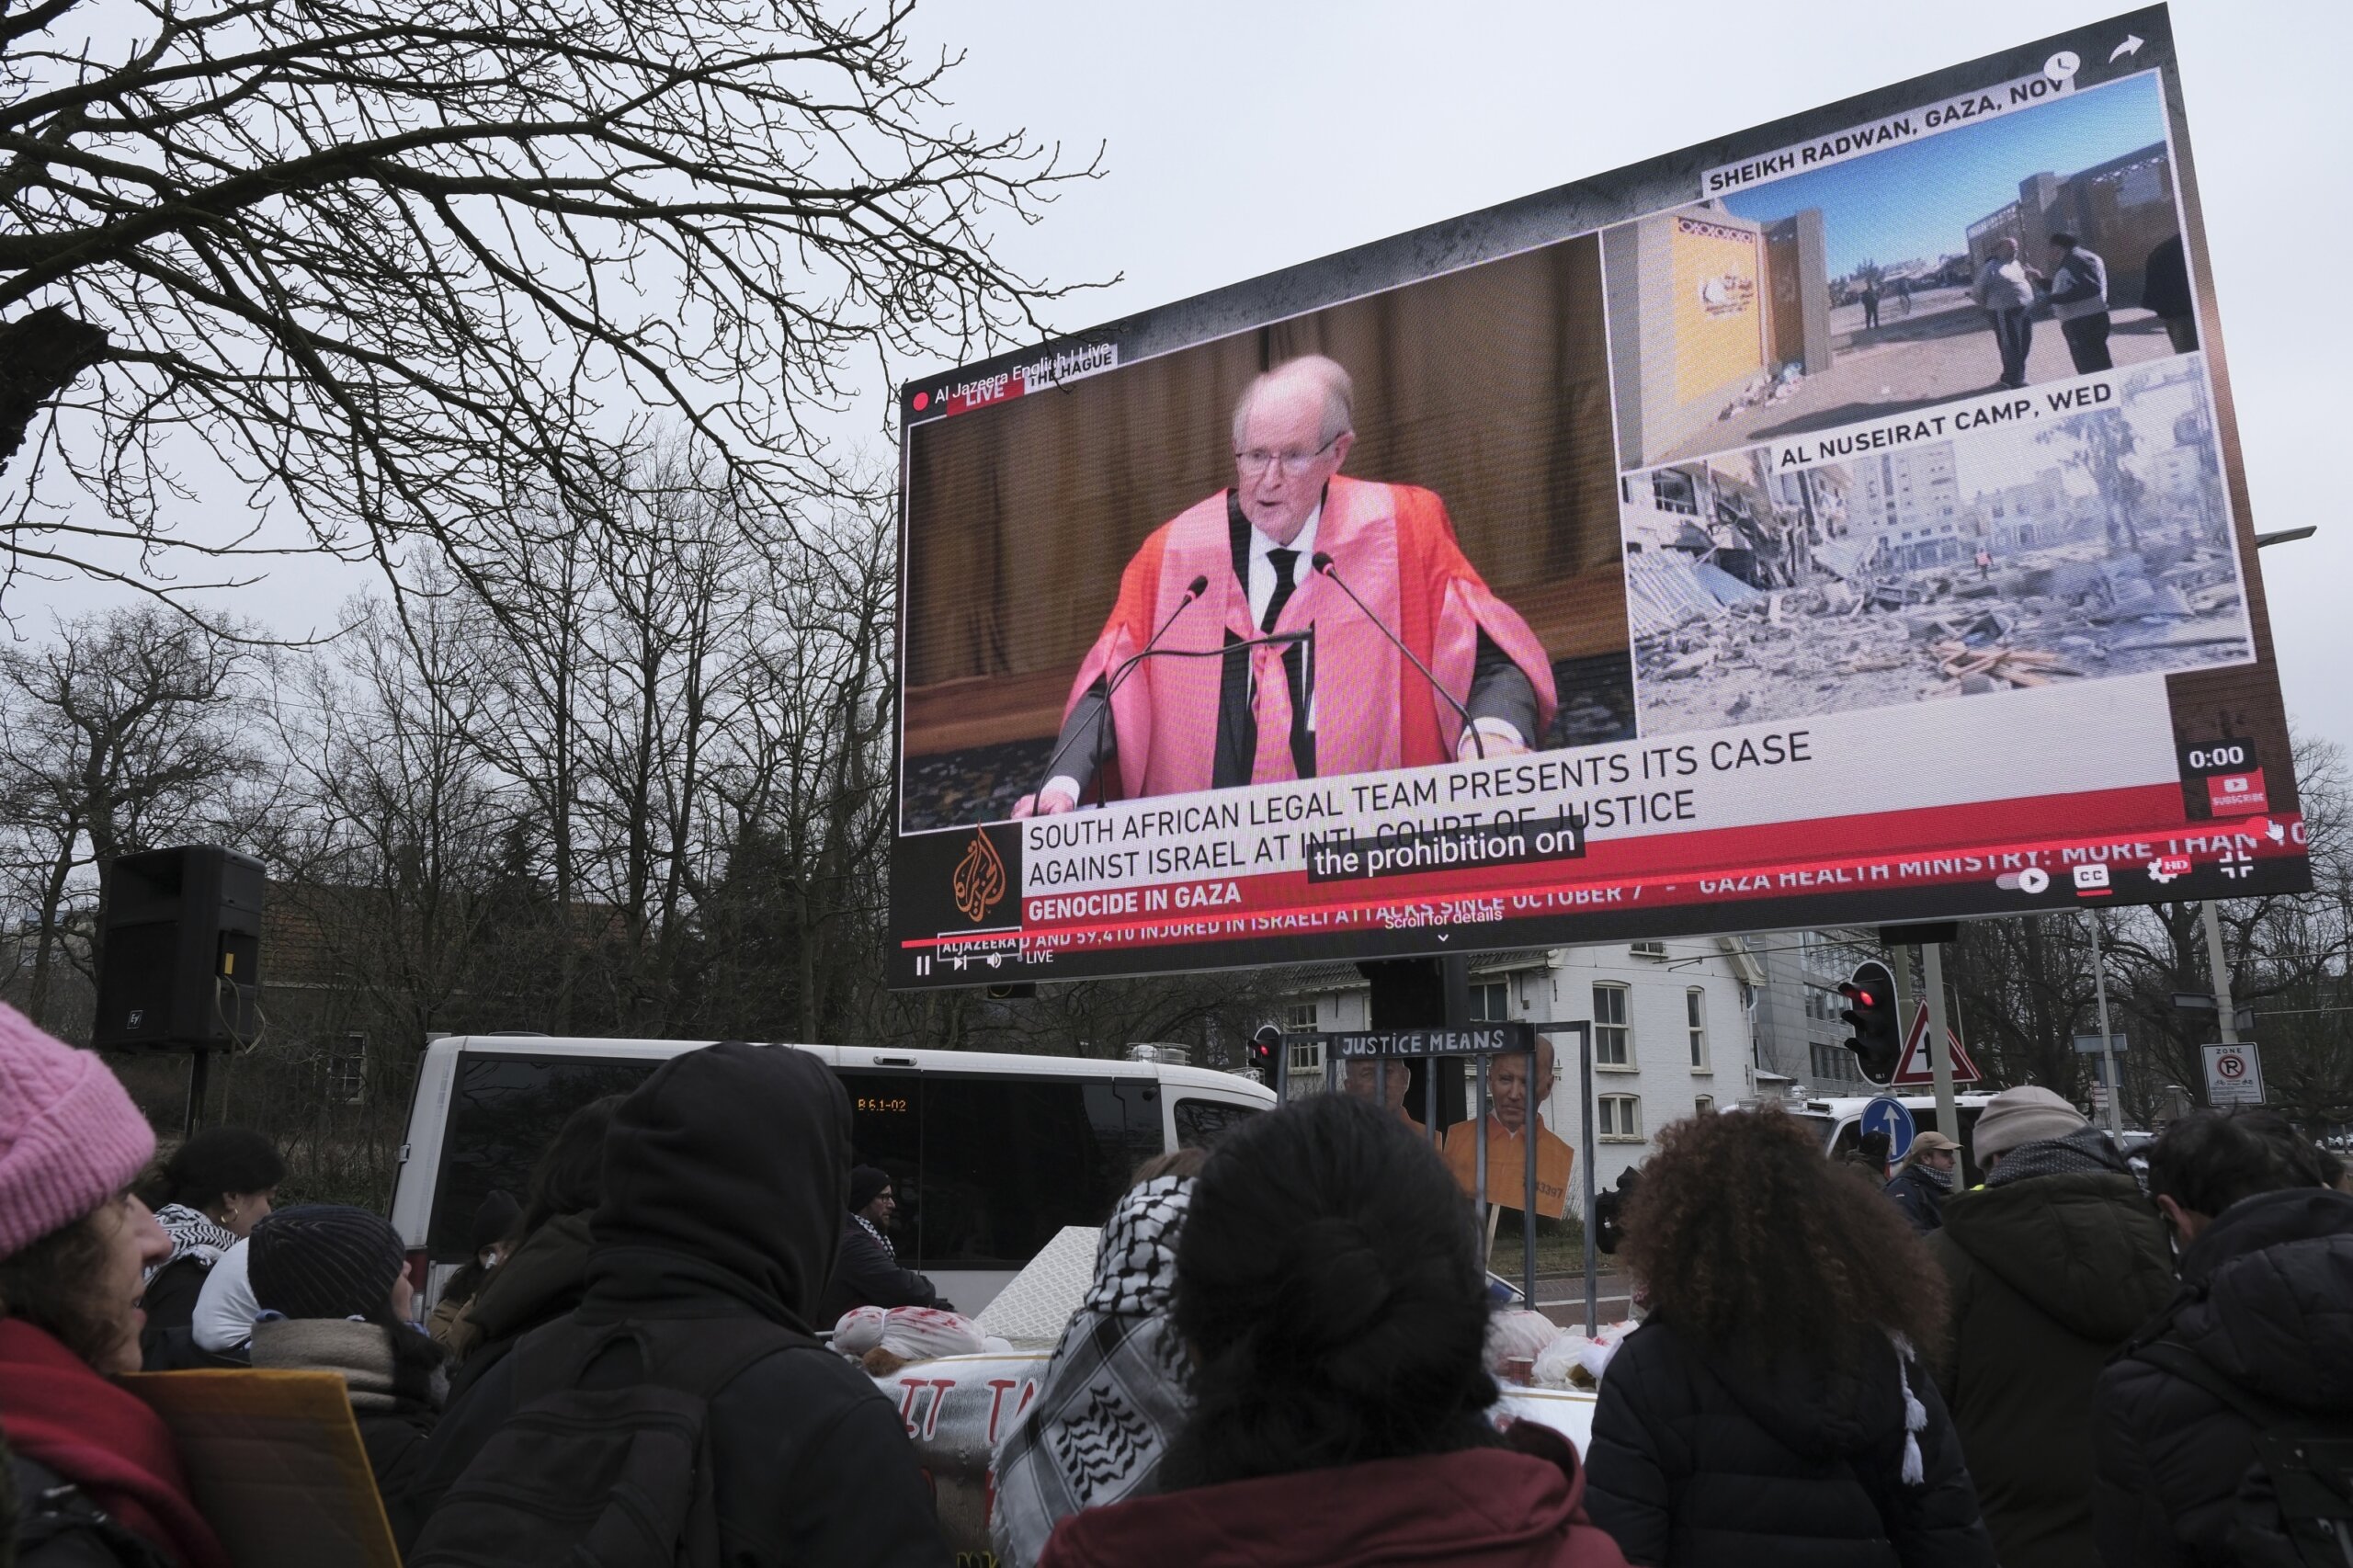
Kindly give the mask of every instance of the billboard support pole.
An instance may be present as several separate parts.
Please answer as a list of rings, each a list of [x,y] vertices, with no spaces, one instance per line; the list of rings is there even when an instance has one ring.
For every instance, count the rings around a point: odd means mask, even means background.
[[[2230,987],[2230,967],[2225,955],[2216,901],[2209,899],[2202,903],[2202,919],[2216,1003],[2220,1042],[2225,1044],[2239,1044],[2235,1020],[2235,1008]]]
[[[1948,1137],[1956,1137],[1959,1127],[1954,1094],[1952,1059],[1946,1014],[1941,951],[1943,944],[1932,942],[1921,945],[1928,1013],[1929,1051],[1938,1131]]]
[[[2108,1129],[2112,1138],[2121,1138],[2120,1085],[2110,1021],[2100,926],[2096,909],[2086,910],[2090,923],[2096,994],[2102,1046],[2102,1063],[2106,1091]]]

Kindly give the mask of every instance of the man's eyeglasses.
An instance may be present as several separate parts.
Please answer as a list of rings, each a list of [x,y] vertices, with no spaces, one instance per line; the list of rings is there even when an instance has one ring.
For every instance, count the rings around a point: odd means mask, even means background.
[[[1277,464],[1286,478],[1297,478],[1332,449],[1340,437],[1336,434],[1315,451],[1302,454],[1278,452],[1263,449],[1235,452],[1235,460],[1245,473],[1262,473]]]

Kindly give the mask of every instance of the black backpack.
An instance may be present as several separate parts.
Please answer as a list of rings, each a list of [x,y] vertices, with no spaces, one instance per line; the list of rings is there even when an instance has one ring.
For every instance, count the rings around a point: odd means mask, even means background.
[[[2248,1564],[2303,1565],[2307,1568],[2353,1568],[2353,1420],[2284,1409],[2239,1389],[2184,1345],[2161,1339],[2131,1353],[2202,1390],[2250,1422],[2256,1458],[2241,1485],[2229,1542],[2234,1560]]]
[[[597,1324],[562,1319],[525,1337],[513,1350],[514,1410],[438,1506],[405,1560],[409,1568],[716,1568],[722,1561],[710,1473],[708,1403],[744,1369],[781,1349],[823,1347],[804,1335],[751,1316]],[[583,1388],[583,1377],[597,1358],[622,1340],[635,1341],[640,1371],[635,1379],[608,1387]]]

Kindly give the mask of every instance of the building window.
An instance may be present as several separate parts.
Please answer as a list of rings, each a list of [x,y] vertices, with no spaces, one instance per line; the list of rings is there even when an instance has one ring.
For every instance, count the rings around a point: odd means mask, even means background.
[[[1284,1029],[1293,1032],[1315,1032],[1319,1026],[1319,1012],[1317,1001],[1311,999],[1288,1002],[1285,1008]]]
[[[326,1077],[327,1096],[330,1100],[352,1104],[363,1103],[366,1098],[367,1035],[363,1032],[346,1032],[330,1050]]]
[[[1699,1096],[1695,1097],[1694,1106],[1694,1115],[1699,1116],[1712,1115],[1715,1110],[1715,1101],[1712,1096]]]
[[[1324,1066],[1323,1044],[1319,1041],[1291,1041],[1287,1048],[1287,1075],[1292,1078],[1322,1077]]]
[[[1811,1043],[1810,1053],[1813,1074],[1817,1080],[1844,1081],[1858,1075],[1851,1054],[1840,1046],[1816,1041]]]
[[[1632,1068],[1633,1064],[1628,1006],[1629,988],[1619,983],[1597,983],[1593,988],[1595,1061],[1599,1067]]]
[[[1706,994],[1703,988],[1693,987],[1687,990],[1687,1019],[1691,1069],[1696,1072],[1711,1071],[1706,1028]]]
[[[1642,1137],[1639,1096],[1628,1095],[1599,1096],[1597,1102],[1597,1135],[1603,1142],[1639,1142]]]
[[[1495,1022],[1507,1020],[1507,985],[1504,980],[1473,981],[1469,987],[1470,1020],[1473,1022]]]

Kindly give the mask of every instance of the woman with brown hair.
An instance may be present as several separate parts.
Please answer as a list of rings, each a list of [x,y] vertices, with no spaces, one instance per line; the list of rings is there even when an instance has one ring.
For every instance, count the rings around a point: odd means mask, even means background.
[[[153,1152],[153,1133],[124,1089],[97,1056],[51,1039],[14,1009],[0,1003],[0,1428],[19,1506],[11,1540],[0,1540],[0,1558],[26,1568],[228,1568],[228,1557],[194,1504],[170,1433],[151,1408],[109,1380],[140,1369],[142,1274],[169,1255],[171,1242],[131,1186]]]
[[[1950,1420],[1919,1357],[1942,1338],[1944,1278],[1904,1219],[1860,1174],[1826,1160],[1814,1135],[1793,1119],[1770,1109],[1695,1118],[1668,1126],[1632,1199],[1619,1256],[1648,1299],[1650,1318],[1623,1342],[1603,1379],[1588,1459],[1590,1512],[1634,1563],[1676,1568],[1736,1563],[1741,1568],[1990,1568],[1995,1559]]]

